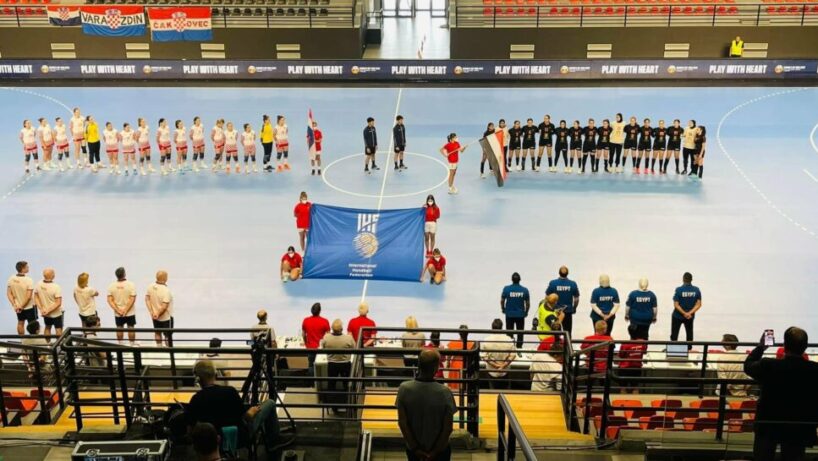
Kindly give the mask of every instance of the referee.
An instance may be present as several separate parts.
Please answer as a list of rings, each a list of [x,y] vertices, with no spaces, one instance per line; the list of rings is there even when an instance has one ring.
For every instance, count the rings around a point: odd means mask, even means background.
[[[404,153],[406,146],[406,134],[404,122],[404,118],[401,114],[396,117],[396,123],[393,128],[394,150],[395,157],[394,160],[394,170],[401,171],[408,168],[404,164]]]
[[[370,162],[372,170],[380,170],[375,163],[375,155],[377,151],[377,134],[375,126],[375,119],[371,117],[367,117],[367,124],[363,131],[363,135],[365,146],[365,174],[370,174]]]
[[[511,275],[512,284],[505,286],[502,292],[500,303],[502,312],[506,318],[506,328],[509,330],[516,330],[521,331],[525,329],[525,318],[527,317],[530,307],[530,298],[528,289],[520,284],[521,279],[520,274],[516,272]],[[523,340],[523,334],[518,332],[517,337],[516,346],[518,349],[522,348]]]
[[[562,329],[570,335],[572,331],[572,317],[579,303],[580,294],[576,283],[568,278],[569,270],[565,265],[559,268],[559,278],[552,280],[549,284],[546,291],[546,296],[552,294],[557,294],[559,298],[557,306],[557,309],[563,311],[564,315],[562,322]]]

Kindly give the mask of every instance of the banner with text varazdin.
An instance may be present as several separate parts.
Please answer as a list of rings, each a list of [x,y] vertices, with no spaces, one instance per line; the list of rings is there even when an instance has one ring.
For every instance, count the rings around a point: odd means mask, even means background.
[[[418,282],[423,268],[424,248],[423,236],[425,215],[423,208],[384,210],[355,209],[313,204],[310,210],[310,228],[304,262],[304,278],[331,279],[410,281]]]
[[[146,22],[143,6],[121,6],[107,5],[105,6],[81,6],[80,14],[84,34],[93,35],[119,37],[132,36],[143,36],[146,31]]]

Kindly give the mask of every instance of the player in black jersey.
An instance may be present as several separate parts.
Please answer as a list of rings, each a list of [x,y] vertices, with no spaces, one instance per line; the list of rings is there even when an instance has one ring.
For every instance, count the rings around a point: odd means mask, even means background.
[[[650,125],[650,119],[645,118],[643,125],[640,130],[640,136],[638,146],[638,159],[636,165],[636,174],[643,173],[647,174],[651,148],[653,130]],[[645,161],[645,169],[641,171],[641,163],[644,157]]]
[[[679,164],[683,130],[680,125],[680,119],[675,119],[672,126],[667,131],[668,141],[666,158],[664,164],[664,172],[667,173],[667,166],[669,162],[671,153],[674,155],[676,175],[680,173]]]
[[[486,176],[484,172],[485,165],[487,158],[485,151],[484,151],[481,158],[480,167],[480,177],[485,178]],[[486,130],[483,134],[484,138],[494,133],[495,133],[495,127],[493,122],[488,122]]]
[[[597,143],[595,164],[593,172],[597,172],[599,170],[600,158],[604,161],[604,167],[603,171],[608,173],[612,172],[609,166],[609,161],[610,139],[612,131],[609,119],[604,119],[602,123],[602,127],[598,128],[597,133],[599,137]]]
[[[538,130],[540,135],[539,146],[537,157],[536,170],[539,171],[544,150],[547,152],[549,172],[556,172],[556,164],[552,164],[552,139],[554,134],[555,128],[554,124],[550,120],[550,115],[545,115],[543,121],[538,126]]]
[[[530,156],[532,171],[536,171],[536,161],[535,157],[536,139],[537,128],[533,123],[533,119],[527,118],[527,124],[522,129],[522,147],[523,151],[522,160],[522,169],[524,172],[525,168],[526,158]]]
[[[522,144],[522,130],[519,120],[514,120],[512,128],[509,129],[509,146],[510,156],[513,156],[516,164],[516,170],[520,171],[520,152]],[[509,171],[512,171],[511,162],[509,158]]]
[[[659,159],[660,174],[666,174],[664,167],[666,164],[665,160],[667,139],[667,129],[664,120],[659,120],[658,127],[653,130],[653,136],[654,140],[653,145],[653,156],[650,167],[650,174],[654,174],[654,168],[657,158]]]
[[[580,174],[581,162],[582,137],[583,131],[579,121],[575,120],[572,126],[569,130],[571,156],[569,166],[569,174],[573,171],[574,162],[577,161],[577,168],[578,166],[577,174]]]
[[[559,127],[555,129],[555,147],[556,155],[554,160],[552,172],[557,172],[558,164],[561,154],[564,157],[564,172],[569,173],[570,171],[568,165],[568,153],[569,129],[567,128],[565,120],[560,120]],[[549,157],[549,165],[550,163],[550,155]]]
[[[596,172],[594,168],[594,163],[596,156],[596,128],[594,119],[589,119],[588,124],[583,130],[582,158],[581,173],[585,173],[587,163],[589,154],[591,155],[591,162],[592,172]]]
[[[640,130],[640,126],[638,125],[636,117],[632,116],[629,121],[630,123],[624,127],[625,137],[623,159],[622,166],[625,167],[628,156],[631,156],[632,161],[633,173],[637,172],[636,159],[636,153],[638,141],[638,137]]]
[[[691,175],[698,174],[698,178],[701,180],[703,176],[703,166],[706,149],[706,129],[704,125],[698,126],[695,138],[695,166],[692,166]]]

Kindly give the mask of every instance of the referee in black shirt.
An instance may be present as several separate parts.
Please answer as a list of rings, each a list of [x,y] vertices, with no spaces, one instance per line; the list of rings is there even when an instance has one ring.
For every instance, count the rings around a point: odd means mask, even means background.
[[[365,146],[365,173],[370,175],[370,162],[371,164],[372,170],[380,170],[375,163],[375,155],[377,151],[377,135],[374,122],[375,122],[374,118],[368,116],[366,128],[364,128],[363,135]]]
[[[407,168],[404,164],[404,153],[406,145],[406,135],[405,131],[404,118],[401,114],[396,117],[396,123],[393,128],[394,150],[395,156],[394,165],[395,170],[400,171]]]

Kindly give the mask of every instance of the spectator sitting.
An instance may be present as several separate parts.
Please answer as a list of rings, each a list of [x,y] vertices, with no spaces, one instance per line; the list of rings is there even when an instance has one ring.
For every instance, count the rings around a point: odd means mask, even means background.
[[[402,343],[402,347],[406,349],[421,349],[425,342],[425,334],[419,331],[413,332],[406,331],[401,337]],[[418,360],[417,357],[417,352],[412,352],[412,353],[404,355],[404,365],[407,367],[416,368]],[[408,316],[405,321],[405,327],[408,329],[418,329],[418,322],[414,316]]]
[[[395,404],[398,412],[399,426],[405,442],[408,461],[447,461],[451,459],[451,451],[449,440],[453,425],[453,418],[456,408],[452,392],[443,385],[434,381],[440,361],[439,351],[426,349],[419,354],[418,377],[414,380],[401,382],[396,398]]]
[[[359,305],[358,310],[359,316],[352,319],[348,322],[347,330],[357,344],[360,336],[360,343],[362,347],[370,347],[374,345],[376,338],[377,331],[373,329],[376,325],[375,322],[368,317],[369,308],[367,303],[363,302]],[[372,329],[360,331],[364,327],[371,327]]]
[[[607,322],[600,320],[594,324],[595,330],[595,334],[584,338],[584,341],[581,346],[581,351],[596,345],[601,342],[612,341],[612,337],[606,334],[607,328]],[[593,373],[605,373],[607,366],[608,348],[601,348],[588,353],[588,358],[585,365],[590,369],[591,355],[593,353]]]
[[[228,458],[221,457],[220,448],[221,439],[217,431],[212,424],[206,423],[197,423],[192,429],[190,433],[191,442],[198,461],[228,461]]]
[[[507,389],[510,383],[508,379],[508,370],[516,355],[516,350],[514,340],[506,334],[496,333],[487,336],[481,343],[482,358],[486,364],[486,369],[490,377],[489,384],[492,389]],[[492,330],[503,330],[503,323],[501,319],[494,319],[491,326]]]
[[[97,338],[96,329],[100,328],[101,323],[99,318],[96,314],[92,314],[83,319],[83,327],[87,329],[83,331],[83,338],[95,339]],[[83,354],[87,365],[94,367],[103,367],[106,363],[106,355],[102,352],[90,352],[90,351]],[[86,330],[88,329],[94,329],[92,330]]]
[[[311,316],[305,318],[302,322],[302,335],[305,347],[308,349],[319,349],[321,341],[325,335],[331,331],[331,328],[328,320],[320,315],[322,307],[320,303],[316,302],[311,306]],[[308,356],[309,367],[312,367],[315,360],[315,354],[311,352]]]
[[[643,361],[643,357],[647,349],[645,330],[633,323],[628,326],[629,336],[632,342],[622,344],[618,353],[620,359],[618,374],[624,377],[640,377],[642,373]],[[621,391],[626,394],[630,393],[635,394],[639,393],[637,385],[630,385],[626,380]]]
[[[257,312],[258,323],[251,328],[251,339],[255,341],[260,336],[266,334],[268,339],[267,346],[271,348],[276,348],[276,336],[275,331],[271,326],[267,324],[268,315],[266,311],[262,309]]]
[[[40,336],[42,333],[39,321],[35,320],[28,323],[25,328],[30,336],[24,336],[21,340],[22,345],[38,348],[37,353],[37,361],[39,364],[41,373],[46,372],[45,368],[47,364],[48,353],[42,348],[48,348],[49,344],[47,340]],[[36,370],[35,365],[34,351],[26,353],[25,358],[26,364],[29,371],[29,378],[33,378]]]
[[[440,331],[434,331],[430,333],[430,342],[423,346],[424,349],[433,349],[440,350]],[[438,354],[440,355],[440,363],[438,369],[435,374],[435,378],[443,379],[444,377],[445,359],[442,354]]]
[[[538,309],[538,314],[536,326],[536,331],[547,332],[561,329],[562,321],[564,317],[564,311],[556,309],[559,301],[559,295],[553,293],[548,295],[540,303]],[[538,335],[540,341],[549,338],[553,338],[553,335],[543,334]]]
[[[802,359],[808,344],[808,337],[805,331],[796,327],[789,327],[784,334],[785,357],[781,360],[762,357],[766,348],[763,335],[760,343],[747,357],[744,364],[744,371],[760,385],[760,392],[755,419],[753,457],[754,461],[771,461],[775,459],[777,446],[781,444],[781,457],[784,461],[805,459],[805,450],[807,446],[814,446],[818,441],[816,434],[818,409],[818,395],[815,391],[818,387],[818,363]]]
[[[737,351],[737,346],[739,341],[736,335],[732,334],[724,334],[722,338],[722,345],[724,349],[724,353],[709,354],[708,359],[716,364],[718,379],[750,379],[743,371],[743,365],[747,354]],[[749,384],[727,384],[727,388],[728,396],[739,397],[747,397],[750,386]],[[717,395],[720,389],[716,389]]]
[[[563,358],[562,341],[553,335],[548,335],[548,337],[541,342],[537,349],[542,352],[535,355],[530,367],[532,378],[531,390],[540,392],[549,391],[561,391],[562,387],[562,372]]]
[[[450,371],[448,373],[448,379],[453,380],[459,380],[464,378],[463,370],[465,361],[463,355],[450,355],[447,364]],[[451,350],[471,350],[475,348],[475,342],[467,340],[468,336],[468,326],[464,324],[459,326],[460,332],[460,340],[451,341],[447,344],[447,348]],[[456,390],[460,388],[460,383],[456,382],[451,382],[447,384],[451,389]]]
[[[325,335],[321,343],[322,349],[354,349],[356,344],[352,336],[348,334],[343,334],[343,322],[339,319],[335,319],[332,324],[331,332]],[[340,351],[327,354],[327,375],[331,378],[344,378],[350,376],[351,368],[351,355]],[[339,379],[328,382],[329,391],[334,392],[330,397],[334,397],[335,403],[346,401],[346,393],[349,382],[345,379]],[[337,394],[334,394],[337,389],[339,381],[341,385],[342,398],[337,398]],[[331,408],[336,415],[340,412],[338,407]]]

